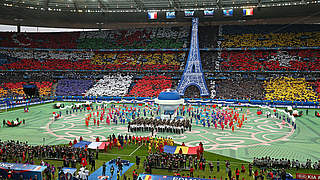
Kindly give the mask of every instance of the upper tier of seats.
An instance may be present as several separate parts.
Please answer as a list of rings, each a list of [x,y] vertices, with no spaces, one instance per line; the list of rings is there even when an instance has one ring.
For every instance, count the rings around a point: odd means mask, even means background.
[[[163,49],[188,48],[190,43],[191,35],[191,26],[180,26],[176,27],[161,27],[111,30],[80,32],[54,33],[24,33],[4,32],[0,33],[0,47],[42,48],[59,49]],[[222,36],[217,38],[220,29],[216,26],[199,26],[199,48],[213,48],[217,47],[217,39],[222,41],[221,47],[225,48],[238,47],[300,47],[304,46],[309,47],[320,46],[320,25],[246,25],[238,26],[232,25],[222,26]]]
[[[77,49],[75,48],[84,49],[141,49],[180,48],[186,47],[189,41],[190,31],[190,27],[158,27],[156,28],[130,29],[120,30],[93,31],[85,32],[55,33],[14,33],[8,32],[4,33],[0,33],[0,47],[13,47],[36,48],[68,49]]]
[[[248,25],[246,26],[223,26],[223,35],[220,39],[222,40],[221,48],[248,48],[271,47],[320,47],[320,25]]]

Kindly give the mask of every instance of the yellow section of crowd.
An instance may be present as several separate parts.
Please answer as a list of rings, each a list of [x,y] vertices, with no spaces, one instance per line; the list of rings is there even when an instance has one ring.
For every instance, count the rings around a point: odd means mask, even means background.
[[[295,101],[318,101],[319,99],[311,84],[307,82],[304,78],[303,78],[278,77],[280,78],[273,78],[269,80],[264,82],[265,94],[265,99],[268,100],[274,100]]]
[[[143,63],[145,65],[155,65],[159,64],[176,65],[180,65],[180,64],[177,60],[178,58],[182,56],[181,53],[176,53],[156,52],[154,53],[115,53],[97,54],[92,58],[92,62],[93,64],[102,65],[115,65],[119,64],[134,65],[138,65]]]
[[[0,97],[3,97],[7,95],[8,93],[8,91],[2,88],[0,88]]]
[[[23,90],[22,82],[18,82],[16,83],[10,83],[10,86],[7,86],[8,83],[4,83],[0,85],[1,86],[0,89],[0,97],[6,97],[7,95],[12,96],[24,96],[25,94]],[[42,82],[36,82],[37,87],[38,87],[40,97],[41,96],[50,96],[51,94],[51,92],[52,82],[48,82],[44,81]]]
[[[51,94],[51,87],[42,87],[44,88],[39,88],[39,95],[42,96],[50,96]]]
[[[303,46],[308,47],[320,46],[320,32],[303,32],[299,33],[280,33],[258,34],[252,34],[230,35],[224,35],[224,41],[222,41],[222,47],[224,48],[239,47],[299,47]],[[303,38],[303,37],[307,37],[308,38]]]

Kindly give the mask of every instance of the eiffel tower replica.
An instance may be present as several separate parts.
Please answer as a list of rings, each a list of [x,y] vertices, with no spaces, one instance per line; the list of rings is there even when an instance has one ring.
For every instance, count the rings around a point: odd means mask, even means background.
[[[183,96],[185,91],[189,86],[193,85],[197,87],[200,91],[200,96],[208,96],[210,95],[207,87],[202,69],[200,55],[198,37],[198,18],[193,18],[192,21],[192,30],[191,43],[190,47],[189,54],[185,68],[183,75],[176,90],[182,96]]]

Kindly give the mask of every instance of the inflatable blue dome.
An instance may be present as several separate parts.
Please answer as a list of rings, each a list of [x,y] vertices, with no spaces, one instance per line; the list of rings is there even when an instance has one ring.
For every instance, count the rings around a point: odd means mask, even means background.
[[[177,91],[163,91],[165,92],[161,92],[158,97],[159,100],[177,100],[181,99],[180,96]]]

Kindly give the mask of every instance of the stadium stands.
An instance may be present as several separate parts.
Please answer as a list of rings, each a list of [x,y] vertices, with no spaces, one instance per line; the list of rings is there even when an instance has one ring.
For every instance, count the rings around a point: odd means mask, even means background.
[[[8,90],[4,89],[4,87],[0,87],[0,97],[6,97],[8,93]]]
[[[158,76],[152,75],[150,76],[145,76],[141,79],[137,80],[134,81],[135,84],[129,93],[128,96],[143,97],[157,97],[161,91],[162,92],[164,90],[172,87],[172,82],[171,77],[159,75]]]
[[[64,80],[59,80],[56,89],[56,95],[61,96],[80,96],[86,92],[93,84],[93,81],[91,80],[80,80],[62,79]]]
[[[278,71],[284,70],[295,71],[299,70],[302,71],[313,71],[320,70],[320,50],[288,50],[286,51],[223,51],[221,57],[224,61],[220,63],[221,70],[239,70],[243,71],[262,70],[274,70]]]
[[[222,45],[223,48],[247,48],[270,47],[311,47],[320,46],[320,25],[292,25],[288,26],[280,25],[253,25],[251,26],[223,26],[223,30]]]
[[[51,92],[52,82],[46,81],[43,81],[39,82],[10,82],[2,83],[0,86],[0,97],[10,97],[25,96],[25,94],[23,90],[23,85],[28,84],[34,84],[37,86],[39,93],[40,96],[50,96],[51,94]]]
[[[216,48],[217,46],[217,41],[216,43],[217,38],[218,28],[217,26],[200,26],[199,29],[199,48]]]
[[[216,99],[247,99],[245,100],[252,99],[263,99],[263,84],[261,81],[253,80],[245,80],[230,79],[226,80],[220,80],[216,81],[215,86],[216,84]]]
[[[42,48],[61,49],[65,49],[69,48],[71,49],[75,49],[77,44],[77,40],[79,36],[79,33],[75,32],[65,33],[19,33],[3,32],[5,33],[0,33],[0,47],[13,47],[34,48]]]
[[[92,60],[93,64],[102,66],[106,69],[115,70],[156,70],[154,69],[161,70],[180,70],[180,63],[184,61],[186,56],[184,52],[115,52],[113,53],[96,53]]]
[[[318,79],[318,81],[314,83],[314,86],[316,90],[317,95],[318,93],[318,97],[320,100],[320,82]]]
[[[210,83],[206,85],[209,87],[209,90],[211,94],[210,93],[210,98],[214,99],[216,96],[216,88],[215,81],[212,80],[208,82]]]
[[[153,69],[162,70],[179,70],[181,67],[181,62],[184,62],[186,57],[185,52],[111,52],[101,53],[89,51],[59,51],[15,50],[0,50],[0,54],[1,54],[12,58],[0,65],[0,69],[4,70],[9,69],[43,70],[155,70]]]
[[[64,33],[0,33],[0,47],[18,47],[22,49],[0,49],[0,70],[129,70],[133,74],[129,76],[123,73],[105,75],[93,72],[86,74],[71,72],[55,75],[51,74],[29,73],[36,75],[24,80],[29,81],[36,81],[41,95],[51,94],[52,82],[56,79],[60,79],[57,88],[57,95],[79,95],[83,94],[97,96],[155,96],[164,89],[174,87],[181,74],[145,74],[157,70],[167,70],[172,71],[183,70],[187,57],[187,51],[97,51],[97,49],[141,49],[188,48],[191,39],[189,27],[156,27],[150,28]],[[218,26],[199,26],[199,48],[217,48],[217,39],[222,41],[222,48],[236,47],[257,48],[284,47],[280,50],[223,50],[219,59],[217,50],[201,50],[202,68],[207,71],[219,70],[224,71],[320,71],[320,49],[285,49],[289,47],[314,47],[320,45],[320,25],[255,25],[229,26],[222,26],[222,36],[218,36]],[[266,82],[264,88],[262,81],[254,80],[238,80],[228,74],[211,74],[210,77],[218,76],[224,78],[230,78],[230,80],[207,81],[212,97],[218,98],[253,99],[286,99],[287,95],[279,96],[270,94],[270,89]],[[319,82],[311,83],[305,80],[300,87],[310,95],[300,94],[292,96],[295,92],[288,92],[289,100],[317,100],[316,96],[320,93]],[[1,78],[2,83],[0,89],[1,96],[24,95],[21,89],[23,82],[11,82]],[[197,89],[190,88],[186,93],[186,97],[193,96]],[[142,79],[136,78],[135,71],[147,71],[141,75]],[[292,84],[294,80],[284,78],[283,84]],[[21,48],[52,48],[50,49],[23,49]],[[100,79],[93,87],[94,79]],[[301,74],[296,77],[307,77]],[[307,80],[318,80],[313,77]],[[18,77],[24,77],[22,73]],[[131,80],[135,78],[140,80]]]
[[[128,92],[128,90],[132,81],[133,76],[131,75],[123,75],[119,73],[116,74],[109,75],[105,75],[102,80],[101,78],[92,88],[87,91],[85,95],[88,96],[125,96]]]
[[[265,99],[268,100],[272,100],[303,101],[319,101],[319,98],[312,86],[312,84],[308,82],[303,78],[280,77],[279,77],[277,78],[272,78],[264,82],[265,92]]]
[[[167,27],[169,28],[161,27],[155,28],[133,29],[94,32],[80,32],[79,42],[77,48],[84,49],[150,49],[173,48],[181,48],[186,47],[186,44],[189,40],[189,27]]]
[[[75,48],[84,49],[145,49],[176,48],[180,48],[187,47],[187,43],[189,40],[190,31],[188,27],[160,27],[156,28],[131,29],[119,30],[111,30],[101,31],[83,32],[61,33],[8,33],[10,32],[0,33],[0,39],[1,37],[0,46],[3,47],[12,47],[35,48],[67,49],[77,49]]]

